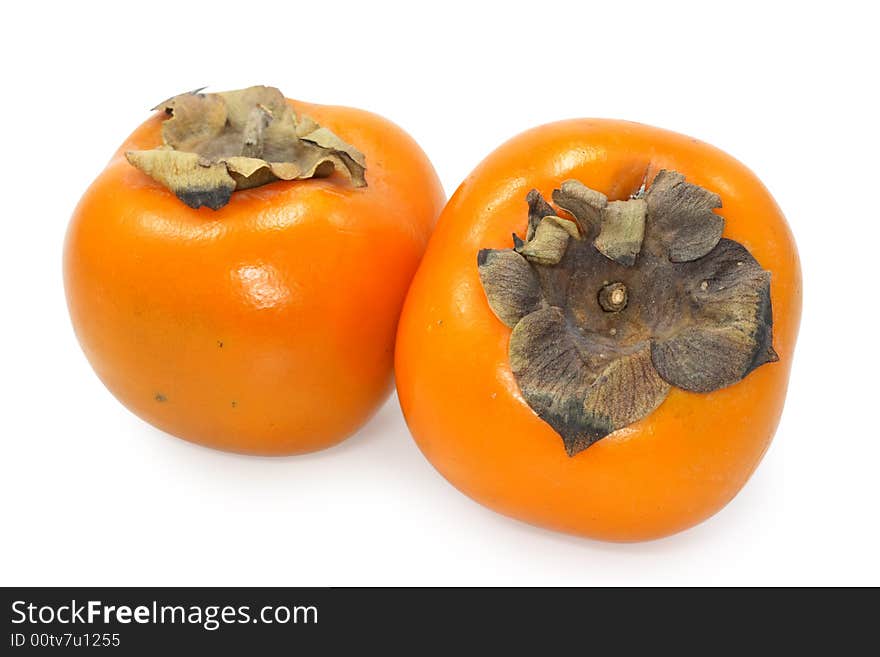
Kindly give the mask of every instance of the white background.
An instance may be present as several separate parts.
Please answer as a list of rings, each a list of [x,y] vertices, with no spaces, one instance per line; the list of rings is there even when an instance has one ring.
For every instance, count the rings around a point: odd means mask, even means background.
[[[401,3],[401,7],[379,2],[233,3],[13,3],[4,10],[0,55],[3,66],[0,256],[0,405],[0,584],[182,585],[667,584],[880,584],[878,517],[880,466],[878,284],[880,237],[877,198],[880,157],[876,69],[880,61],[873,3],[693,3],[659,2]],[[553,534],[496,515],[459,494],[434,471],[411,442],[394,397],[356,437],[326,452],[291,458],[247,458],[196,447],[155,430],[126,411],[99,383],[77,345],[67,317],[60,273],[62,239],[68,218],[81,193],[154,102],[205,84],[218,91],[259,83],[279,86],[287,95],[315,102],[358,106],[386,115],[410,132],[432,158],[449,195],[482,157],[512,135],[540,123],[577,116],[619,117],[680,131],[717,145],[748,164],[765,181],[791,222],[804,264],[804,315],[787,405],[776,439],[753,479],[733,502],[713,519],[683,534],[646,544],[614,545]]]

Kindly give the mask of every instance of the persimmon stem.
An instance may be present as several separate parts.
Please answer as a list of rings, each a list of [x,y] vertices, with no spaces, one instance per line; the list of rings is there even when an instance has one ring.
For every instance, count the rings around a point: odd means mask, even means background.
[[[598,294],[599,305],[607,312],[619,312],[626,307],[628,300],[628,291],[625,284],[618,282],[607,284],[601,288]]]

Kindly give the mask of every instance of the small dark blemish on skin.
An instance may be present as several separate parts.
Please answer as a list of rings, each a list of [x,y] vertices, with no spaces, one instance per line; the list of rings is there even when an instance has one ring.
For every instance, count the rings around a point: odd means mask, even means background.
[[[166,402],[167,398],[164,394],[160,393],[156,393],[154,399],[158,402]]]
[[[223,341],[218,341],[217,344],[218,348],[223,348],[224,346],[224,345]]]
[[[237,406],[237,401],[233,400],[231,403],[232,408],[236,408]]]

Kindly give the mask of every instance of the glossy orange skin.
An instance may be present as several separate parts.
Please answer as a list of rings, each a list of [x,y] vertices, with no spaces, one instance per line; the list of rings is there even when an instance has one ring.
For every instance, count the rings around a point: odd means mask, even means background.
[[[395,329],[403,299],[446,196],[428,158],[408,135],[387,120],[357,109],[289,102],[366,154],[368,187],[355,190],[345,178],[281,182],[234,193],[229,204],[217,211],[190,208],[123,158],[126,150],[151,148],[161,143],[161,114],[150,118],[131,135],[82,198],[71,220],[64,251],[64,279],[70,313],[80,344],[99,377],[123,404],[149,423],[187,440],[226,450],[267,455],[292,454],[320,449],[341,441],[365,422],[391,391]]]
[[[766,189],[747,168],[720,150],[685,136],[639,124],[608,120],[571,120],[535,128],[507,142],[483,161],[458,189],[444,211],[409,292],[399,326],[396,353],[397,388],[405,418],[421,450],[444,477],[470,497],[498,511],[530,523],[573,534],[614,541],[652,540],[691,527],[721,509],[744,485],[768,448],[782,412],[801,311],[801,277],[796,247],[784,217]],[[559,436],[529,408],[519,392],[508,363],[509,330],[490,311],[478,277],[476,257],[480,248],[510,248],[512,231],[524,236],[527,222],[526,193],[533,187],[549,198],[552,190],[570,177],[619,200],[638,189],[647,171],[649,180],[662,168],[678,170],[692,182],[721,194],[726,236],[743,243],[772,276],[771,293],[774,321],[774,346],[781,360],[758,368],[738,384],[706,395],[673,389],[664,403],[648,417],[607,437],[574,457],[567,456]]]

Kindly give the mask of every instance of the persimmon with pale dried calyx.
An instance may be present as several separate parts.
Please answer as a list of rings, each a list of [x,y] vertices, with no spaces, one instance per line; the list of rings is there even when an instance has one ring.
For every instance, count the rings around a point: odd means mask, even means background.
[[[64,255],[65,287],[73,325],[85,353],[101,380],[129,409],[162,430],[211,447],[256,454],[290,454],[321,449],[342,440],[363,424],[390,392],[395,328],[403,298],[445,198],[429,159],[409,136],[385,119],[361,110],[288,100],[274,87],[254,87],[234,92],[180,94],[158,105],[157,112],[128,138],[79,203],[69,226]]]
[[[440,472],[468,495],[506,514],[537,524],[583,536],[623,541],[657,538],[690,527],[721,509],[746,482],[769,445],[782,410],[800,314],[801,284],[796,248],[784,218],[763,185],[744,166],[717,149],[684,136],[633,123],[602,120],[576,120],[543,126],[513,139],[487,158],[461,186],[445,209],[409,293],[398,331],[396,370],[400,403],[417,444]]]

